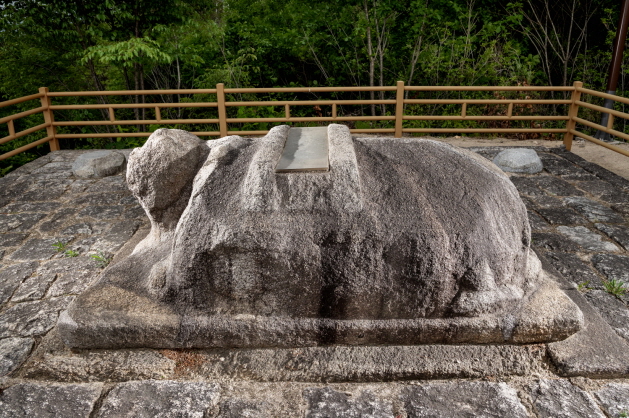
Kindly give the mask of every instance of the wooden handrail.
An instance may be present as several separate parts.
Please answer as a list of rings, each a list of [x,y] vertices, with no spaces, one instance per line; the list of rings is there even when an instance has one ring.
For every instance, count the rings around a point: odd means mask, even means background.
[[[355,92],[378,91],[395,91],[397,87],[385,86],[368,86],[366,87],[302,87],[280,88],[225,88],[224,90],[226,94],[236,94],[259,93],[296,93],[298,92],[303,93],[326,92]]]
[[[0,123],[6,123],[13,120],[28,116],[37,113],[44,111],[47,107],[39,107],[33,109],[14,114],[3,118],[0,118]]]
[[[287,104],[291,106],[304,106],[327,105],[357,105],[380,104],[396,104],[396,100],[314,100],[310,101],[258,101],[236,102],[227,102],[224,104],[228,107],[253,106],[283,106]]]
[[[179,94],[216,94],[216,89],[182,89],[180,90],[174,89],[168,90],[135,90],[113,91],[95,91],[73,92],[52,92],[48,93],[48,97],[65,97],[88,96],[105,96],[112,95],[110,96],[123,95],[146,95]]]
[[[573,91],[574,87],[570,86],[498,86],[406,86],[404,91]]]
[[[583,93],[593,95],[602,98],[620,102],[625,104],[629,104],[629,99],[615,95],[610,94],[596,91],[594,90],[582,88],[577,88],[577,91]],[[605,111],[608,112],[608,110]]]
[[[591,142],[604,147],[621,154],[629,157],[629,151],[623,149],[613,145],[597,139],[591,136],[585,134],[576,130],[572,129],[570,133],[579,137],[587,140]]]
[[[42,97],[43,95],[40,93],[22,97],[1,102],[0,103],[0,107],[4,107],[12,105],[21,103],[27,101],[37,99]]]
[[[15,134],[14,128],[9,130],[10,135],[3,138],[0,138],[0,145],[10,141],[27,135],[33,133],[50,126],[50,124],[44,123],[19,132]]]
[[[9,135],[0,139],[0,144],[46,129],[47,134],[44,138],[0,156],[3,159],[46,142],[50,143],[52,149],[58,149],[58,139],[77,138],[148,137],[151,132],[99,133],[82,134],[56,133],[57,127],[84,126],[175,125],[183,124],[216,125],[216,131],[192,132],[198,136],[225,136],[230,134],[251,135],[262,135],[269,131],[263,130],[237,131],[228,128],[230,124],[239,123],[341,122],[356,121],[392,121],[395,128],[350,129],[354,133],[393,133],[395,137],[400,137],[405,133],[563,133],[568,148],[576,131],[577,124],[604,131],[621,138],[629,140],[629,135],[613,129],[613,120],[605,127],[578,117],[578,109],[582,107],[619,117],[629,119],[629,114],[588,103],[580,99],[580,94],[588,94],[629,104],[628,99],[583,88],[582,83],[577,82],[572,86],[405,86],[401,80],[394,86],[342,87],[320,87],[226,88],[221,82],[213,89],[102,91],[68,92],[49,92],[47,88],[41,88],[38,94],[0,102],[0,107],[21,103],[29,100],[40,99],[42,106],[0,118],[0,123],[8,123]],[[404,98],[405,92],[429,92],[433,91],[539,92],[571,92],[571,99],[508,98],[472,99],[442,99]],[[51,98],[100,96],[175,95],[217,95],[204,102],[144,103],[52,104]],[[414,128],[404,127],[404,121],[567,121],[566,128]],[[232,94],[295,93],[370,92],[394,92],[394,98],[373,100],[321,99],[315,96],[312,100],[233,100]],[[284,117],[227,117],[227,109],[235,107],[263,107],[284,107]],[[180,109],[184,108],[218,108],[218,118],[164,119],[162,109]],[[364,106],[373,104],[395,106],[394,111],[380,116],[338,116],[339,106]],[[460,115],[405,115],[405,108],[409,105],[461,105]],[[54,111],[104,109],[105,120],[89,121],[54,121]],[[570,105],[568,116],[519,115],[515,112],[528,105]],[[127,120],[118,120],[116,109],[154,109],[155,119]],[[293,106],[330,106],[329,115],[309,117],[294,116]],[[15,131],[14,120],[42,112],[44,123],[19,132]],[[469,115],[471,105],[504,105],[505,109],[499,116]]]
[[[157,107],[162,108],[181,108],[212,107],[218,107],[218,103],[207,103],[142,103],[134,104],[136,103],[126,104],[97,104],[75,105],[51,105],[50,110],[67,110],[90,109],[107,109],[111,108],[116,109],[128,109],[153,108]]]
[[[405,99],[403,103],[408,104],[480,104],[511,104],[509,103],[518,104],[572,104],[571,100],[554,100],[546,99],[548,100],[536,99]]]

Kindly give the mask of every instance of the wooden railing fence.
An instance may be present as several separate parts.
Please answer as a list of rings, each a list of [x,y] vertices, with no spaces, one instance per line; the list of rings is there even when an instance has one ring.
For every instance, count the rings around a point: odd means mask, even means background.
[[[629,104],[629,99],[583,88],[582,82],[575,82],[573,86],[406,86],[400,80],[395,86],[354,87],[246,88],[224,88],[224,84],[218,84],[215,89],[113,91],[65,92],[51,92],[45,87],[40,88],[37,94],[0,102],[0,108],[39,99],[42,106],[1,118],[0,124],[7,123],[9,135],[0,139],[2,144],[45,129],[46,137],[0,155],[0,161],[37,146],[48,142],[51,150],[59,150],[59,139],[74,138],[125,137],[147,137],[151,132],[93,133],[70,134],[57,132],[57,127],[109,125],[113,126],[134,125],[215,124],[219,130],[213,131],[191,132],[197,136],[260,135],[269,132],[264,130],[246,131],[229,130],[229,125],[234,123],[279,122],[293,123],[304,122],[394,121],[394,128],[351,129],[352,133],[391,133],[400,138],[404,133],[548,133],[563,134],[565,147],[570,150],[574,135],[628,156],[629,152],[616,146],[596,139],[577,130],[578,124],[603,131],[620,138],[629,140],[629,134],[612,129],[614,117],[629,119],[628,113],[608,109],[582,101],[580,95],[585,94]],[[52,98],[88,96],[99,96],[164,95],[167,94],[216,94],[216,102],[205,102],[102,104],[56,105],[52,103]],[[370,92],[395,92],[395,99],[365,100],[247,101],[226,101],[226,94],[282,93]],[[414,91],[466,91],[521,92],[534,91],[571,92],[571,99],[421,99],[405,98],[405,93]],[[440,121],[566,121],[566,128],[404,128],[404,122],[413,120]],[[238,118],[227,117],[227,107],[250,107],[255,106],[284,106],[284,117]],[[105,109],[110,120],[90,121],[55,121],[54,111],[72,109]],[[370,116],[337,116],[337,107],[344,105],[395,105],[395,113],[390,115]],[[218,118],[196,119],[162,119],[161,115],[164,108],[218,108]],[[414,104],[435,105],[450,104],[461,105],[460,115],[443,116],[423,115],[405,115],[405,106]],[[535,105],[568,105],[569,110],[567,116],[525,115],[514,114],[514,106]],[[301,117],[291,116],[291,108],[295,106],[331,106],[331,116]],[[123,120],[116,119],[116,109],[154,109],[155,119]],[[468,105],[507,105],[506,115],[467,115]],[[610,114],[608,125],[604,126],[578,117],[580,107]],[[37,113],[43,113],[44,123],[16,133],[14,121]]]

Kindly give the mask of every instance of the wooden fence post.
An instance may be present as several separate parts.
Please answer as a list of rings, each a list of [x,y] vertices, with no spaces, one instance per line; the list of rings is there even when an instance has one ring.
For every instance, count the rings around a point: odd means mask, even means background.
[[[224,83],[218,83],[216,86],[217,93],[217,97],[219,120],[219,128],[220,136],[223,137],[227,136],[228,129],[227,131],[226,111],[225,102]]]
[[[573,85],[574,89],[571,96],[571,102],[568,115],[569,118],[566,125],[567,132],[565,133],[563,142],[566,150],[570,151],[572,146],[572,141],[574,136],[572,132],[570,132],[576,128],[576,121],[574,120],[578,115],[578,111],[579,107],[576,102],[580,100],[581,92],[576,89],[583,87],[583,83],[579,81],[575,81]]]
[[[397,81],[396,100],[395,126],[395,137],[400,138],[402,137],[404,109],[404,81]]]
[[[60,150],[59,140],[56,137],[56,127],[52,126],[52,124],[54,121],[54,116],[53,111],[49,108],[51,104],[51,100],[48,96],[49,89],[46,87],[39,88],[39,93],[43,94],[43,97],[41,97],[41,106],[44,107],[43,114],[45,123],[50,125],[46,127],[47,136],[52,137],[52,138],[49,142],[50,150],[55,151]]]

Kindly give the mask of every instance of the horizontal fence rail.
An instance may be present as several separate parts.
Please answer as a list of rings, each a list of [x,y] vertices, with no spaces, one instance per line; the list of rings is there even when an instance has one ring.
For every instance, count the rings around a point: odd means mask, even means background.
[[[48,142],[51,150],[59,150],[59,139],[149,137],[151,132],[57,133],[57,128],[96,126],[122,127],[128,125],[216,125],[216,130],[193,132],[196,136],[223,137],[231,134],[248,135],[264,135],[268,130],[229,130],[229,124],[264,123],[282,123],[384,121],[394,122],[394,127],[351,129],[352,133],[391,133],[400,138],[404,133],[544,133],[563,134],[565,147],[570,150],[574,135],[628,156],[629,152],[577,130],[577,124],[601,131],[629,141],[629,134],[613,129],[614,117],[629,119],[629,114],[589,103],[580,99],[583,94],[629,104],[629,99],[583,88],[581,81],[570,86],[406,86],[401,80],[395,86],[341,87],[250,88],[225,88],[223,84],[217,84],[216,89],[150,90],[63,92],[51,92],[45,87],[39,88],[39,93],[2,102],[0,108],[23,103],[32,100],[40,100],[40,106],[0,118],[0,124],[6,124],[9,135],[0,139],[0,145],[46,129],[45,137],[1,155],[0,161]],[[273,100],[241,101],[227,100],[226,95],[301,93],[339,93],[344,92],[394,92],[395,99],[384,99],[356,100],[335,99],[327,100]],[[566,121],[566,128],[481,128],[435,127],[416,128],[403,126],[405,121],[532,121]],[[557,92],[570,93],[570,99],[507,98],[487,99],[428,99],[408,98],[409,92]],[[162,118],[162,109],[182,109],[186,108],[217,108],[219,118]],[[227,117],[228,108],[253,108],[262,106],[283,108],[284,116],[266,117]],[[406,105],[460,105],[457,115],[445,115],[405,114]],[[373,116],[353,115],[348,116],[338,115],[339,106],[373,106],[394,106],[395,112]],[[55,121],[54,113],[66,110],[99,110],[105,116],[104,120],[81,120]],[[216,95],[216,101],[145,103],[146,96],[183,95]],[[523,109],[532,109],[533,105],[568,105],[568,115],[521,115]],[[609,124],[603,126],[579,117],[579,108],[609,114]],[[468,115],[469,106],[488,106],[505,105],[504,113],[497,115]],[[118,119],[116,112],[123,109],[130,109],[154,112],[155,117],[150,119],[141,118],[131,119]],[[44,123],[16,132],[15,120],[42,113]],[[52,104],[53,98],[93,97],[102,102],[94,104]],[[317,116],[292,116],[292,110],[298,106],[308,106],[320,109]],[[136,103],[106,103],[105,96],[136,96]],[[329,115],[322,115],[320,106],[331,106]]]

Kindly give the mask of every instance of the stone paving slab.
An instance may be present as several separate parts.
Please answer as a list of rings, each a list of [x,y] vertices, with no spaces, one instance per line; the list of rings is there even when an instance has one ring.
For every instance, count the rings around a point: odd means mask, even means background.
[[[105,398],[96,416],[102,418],[135,417],[153,417],[174,418],[178,417],[205,418],[218,401],[218,385],[201,382],[182,382],[163,380],[147,380],[121,383],[112,389]]]
[[[444,416],[453,417],[506,417],[523,418],[528,416],[527,411],[518,398],[516,390],[504,383],[480,382],[462,382],[454,385],[447,383],[429,384],[407,388],[404,393],[406,408],[409,417],[440,417]]]
[[[595,395],[606,414],[611,417],[616,418],[620,417],[622,415],[626,416],[629,415],[629,384],[610,383],[606,385],[601,389],[595,392]]]
[[[605,416],[595,402],[593,396],[565,380],[560,380],[542,379],[534,384],[532,390],[532,396],[534,400],[534,409],[538,417],[547,418],[571,418],[581,416],[595,418],[605,418]]]
[[[46,418],[72,417],[89,418],[102,389],[102,384],[85,384],[75,385],[21,383],[10,387],[0,392],[0,418],[25,418],[29,417]]]
[[[408,347],[317,347],[295,350],[68,350],[56,336],[55,323],[60,311],[101,274],[102,266],[91,255],[120,259],[147,231],[148,223],[143,211],[126,186],[123,173],[100,179],[80,179],[73,176],[70,168],[78,156],[89,151],[59,151],[48,154],[0,178],[0,416],[141,416],[139,410],[159,412],[165,416],[254,417],[473,416],[619,416],[629,412],[629,345],[629,299],[625,293],[615,296],[605,292],[606,281],[628,282],[629,181],[564,150],[535,147],[545,168],[538,174],[509,174],[529,209],[532,231],[532,247],[566,280],[560,285],[583,308],[587,321],[586,330],[561,343],[527,346],[430,346]],[[600,245],[570,239],[564,232],[577,229]],[[505,147],[487,147],[474,150],[491,161]],[[182,403],[172,399],[171,393],[181,393]],[[51,245],[59,242],[67,246],[60,251]]]

